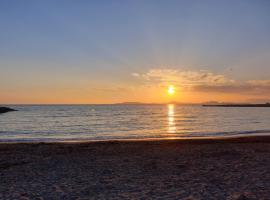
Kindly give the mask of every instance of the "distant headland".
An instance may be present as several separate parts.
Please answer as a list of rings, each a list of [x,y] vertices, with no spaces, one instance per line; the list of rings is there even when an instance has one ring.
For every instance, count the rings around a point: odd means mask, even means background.
[[[208,107],[270,107],[270,103],[267,103],[263,104],[204,104],[201,106]]]

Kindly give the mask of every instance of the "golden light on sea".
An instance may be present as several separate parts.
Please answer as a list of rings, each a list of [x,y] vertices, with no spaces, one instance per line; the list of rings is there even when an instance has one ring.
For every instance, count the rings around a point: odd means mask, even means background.
[[[175,133],[176,131],[176,129],[174,117],[174,106],[173,104],[169,104],[168,107],[168,133]]]

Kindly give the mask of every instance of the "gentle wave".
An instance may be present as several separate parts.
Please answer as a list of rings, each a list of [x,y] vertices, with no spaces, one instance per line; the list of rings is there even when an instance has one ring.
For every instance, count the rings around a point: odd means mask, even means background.
[[[141,139],[164,139],[179,138],[220,137],[270,134],[270,109],[258,108],[224,108],[210,108],[198,106],[158,105],[90,105],[68,106],[60,105],[58,106],[13,106],[18,112],[7,113],[0,116],[0,141],[44,141],[87,140]]]

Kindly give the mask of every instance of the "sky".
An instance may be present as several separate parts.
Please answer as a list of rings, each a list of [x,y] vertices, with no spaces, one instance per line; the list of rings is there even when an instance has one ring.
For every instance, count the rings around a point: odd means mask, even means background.
[[[79,104],[133,102],[162,103],[173,101],[185,103],[198,103],[211,101],[228,102],[270,102],[270,2],[266,0],[177,0],[163,1],[155,0],[136,1],[122,0],[115,1],[105,0],[80,1],[66,0],[28,0],[24,1],[16,0],[1,0],[0,5],[0,104]],[[168,85],[175,85],[175,95],[168,95],[167,91]]]

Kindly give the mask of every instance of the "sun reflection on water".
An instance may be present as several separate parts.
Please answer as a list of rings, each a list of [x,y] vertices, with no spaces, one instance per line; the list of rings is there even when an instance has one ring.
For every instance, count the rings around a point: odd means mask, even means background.
[[[175,133],[176,131],[176,129],[174,117],[174,106],[173,104],[169,104],[168,107],[168,133]]]

